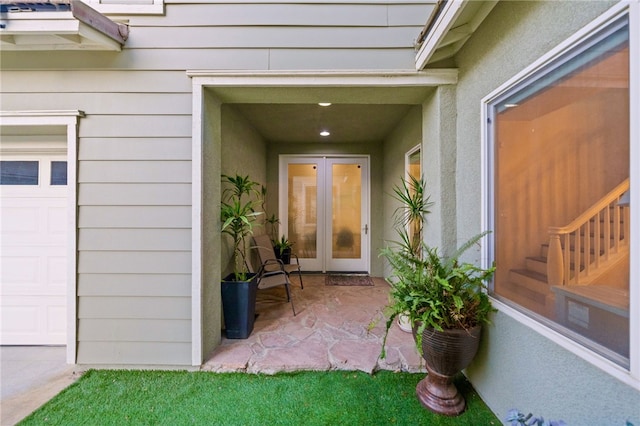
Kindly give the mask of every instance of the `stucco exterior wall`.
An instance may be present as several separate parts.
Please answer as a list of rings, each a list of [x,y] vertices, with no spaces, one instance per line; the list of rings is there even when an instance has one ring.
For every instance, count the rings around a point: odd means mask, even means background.
[[[504,416],[510,408],[515,408],[551,419],[562,419],[569,424],[617,425],[629,420],[635,424],[640,423],[640,392],[626,385],[504,313],[497,313],[491,326],[486,329],[480,354],[466,372],[474,386],[491,409],[500,416]],[[614,2],[533,2],[500,2],[455,59],[460,71],[456,98],[457,110],[456,203],[458,244],[481,230],[481,216],[480,145],[482,124],[480,114],[481,99],[507,80],[609,8]]]
[[[381,191],[382,211],[384,215],[384,227],[382,235],[382,239],[379,243],[375,253],[371,253],[377,257],[379,253],[379,249],[398,240],[397,235],[393,227],[393,219],[395,211],[401,205],[393,197],[393,187],[400,184],[400,179],[406,177],[405,164],[405,154],[417,145],[421,145],[421,155],[424,156],[422,129],[422,106],[414,106],[384,142],[383,147],[383,156],[382,171],[383,178]],[[387,277],[390,273],[388,265],[386,261],[377,263],[384,267],[383,276]]]
[[[426,192],[433,203],[430,214],[427,218],[424,236],[426,244],[432,247],[437,247],[440,253],[444,255],[455,251],[456,221],[456,198],[452,196],[456,191],[456,175],[455,171],[456,151],[456,88],[452,86],[439,86],[431,97],[427,98],[423,105],[423,126],[425,133],[423,140],[423,158]]]

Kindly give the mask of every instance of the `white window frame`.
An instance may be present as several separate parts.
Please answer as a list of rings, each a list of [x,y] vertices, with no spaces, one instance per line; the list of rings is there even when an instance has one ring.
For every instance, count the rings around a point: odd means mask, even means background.
[[[490,176],[493,171],[490,127],[488,123],[490,105],[508,90],[519,84],[563,55],[573,47],[581,43],[595,32],[627,14],[629,19],[630,73],[629,91],[630,95],[630,117],[640,117],[640,0],[623,0],[559,45],[499,87],[481,101],[482,139],[482,221],[483,229],[490,229],[493,221],[493,193]],[[630,262],[630,340],[629,369],[624,368],[518,310],[492,297],[492,302],[499,311],[513,318],[590,363],[613,377],[640,391],[640,262]],[[640,191],[632,191],[631,196],[631,204],[638,207],[631,209],[631,229],[630,258],[640,257]],[[630,162],[640,157],[640,123],[632,119],[630,123]],[[630,180],[632,188],[640,188],[640,169],[635,165],[630,165]],[[494,258],[493,240],[491,244],[483,245],[482,256],[485,266]]]
[[[411,156],[418,152],[420,153],[420,173],[421,177],[424,173],[423,166],[423,157],[421,148],[421,144],[418,144],[405,153],[405,179],[409,179],[409,174],[410,162]]]
[[[164,15],[164,0],[125,0],[121,3],[117,3],[113,1],[105,0],[81,0],[100,13],[107,15],[140,15],[144,14],[149,15]]]

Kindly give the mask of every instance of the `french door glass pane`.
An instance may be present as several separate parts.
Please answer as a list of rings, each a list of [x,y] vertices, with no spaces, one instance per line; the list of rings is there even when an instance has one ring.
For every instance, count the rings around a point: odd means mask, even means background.
[[[317,164],[288,164],[288,239],[295,244],[296,252],[300,258],[317,258],[317,177],[318,169]]]
[[[333,258],[348,259],[357,259],[361,257],[361,189],[362,185],[361,168],[358,164],[333,164],[332,171],[332,204],[333,208],[332,215],[332,248]]]

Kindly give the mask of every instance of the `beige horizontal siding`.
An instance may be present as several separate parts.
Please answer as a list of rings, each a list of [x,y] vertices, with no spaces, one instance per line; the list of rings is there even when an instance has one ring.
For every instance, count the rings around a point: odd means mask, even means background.
[[[401,69],[410,70],[415,68],[414,64],[415,52],[405,49],[379,49],[374,51],[370,50],[342,49],[343,50],[323,49],[282,49],[271,51],[270,56],[270,68],[274,70],[288,70],[292,69],[305,70],[312,70],[332,68],[360,70],[383,69]]]
[[[89,342],[83,341],[78,347],[77,363],[82,364],[112,364],[135,365],[190,365],[191,347],[191,343],[139,342]]]
[[[191,232],[189,228],[179,229],[132,229],[128,228],[122,229],[115,229],[83,228],[79,230],[78,245],[78,250],[99,251],[97,250],[113,251],[191,251]]]
[[[118,69],[125,68],[142,73],[149,71],[154,72],[159,69],[180,73],[185,77],[185,70],[191,69],[224,70],[289,70],[293,69],[306,70],[312,69],[317,70],[387,70],[392,69],[415,70],[415,50],[408,44],[406,48],[398,49],[385,49],[373,47],[360,49],[349,48],[335,49],[191,49],[131,49],[122,51],[116,56],[95,52],[90,62],[82,52],[58,52],[46,62],[33,56],[16,56],[16,52],[3,52],[2,65],[5,69],[21,69],[27,66],[31,69],[63,69],[67,66],[71,66],[75,69],[112,68]],[[310,66],[304,62],[310,58],[314,60]],[[302,52],[303,60],[295,60]],[[275,63],[271,60],[275,56],[279,58]],[[100,92],[104,92],[99,87],[95,87]],[[294,65],[299,64],[294,68],[286,68]],[[291,63],[283,67],[283,63]]]
[[[90,52],[89,58],[86,52],[69,52],[61,51],[51,55],[44,55],[47,61],[43,61],[43,53],[11,52],[2,52],[2,93],[53,93],[57,94],[68,93],[148,93],[192,93],[191,80],[183,71],[170,71],[100,70],[92,71],[85,68],[113,68],[114,60],[113,53],[103,57],[104,52]],[[20,71],[9,71],[13,58]],[[101,58],[113,65],[97,66]],[[3,109],[15,110],[12,104],[8,109],[3,97]],[[39,109],[37,102],[28,109]],[[32,71],[32,69],[44,68],[45,71]],[[75,54],[75,60],[65,54]],[[89,115],[95,111],[88,110]]]
[[[79,183],[85,183],[191,183],[191,161],[157,161],[81,161],[79,167]]]
[[[80,228],[191,228],[191,206],[106,206],[79,206],[78,224]]]
[[[410,25],[423,26],[434,5],[423,2],[416,4],[396,4],[390,6],[386,4],[330,4],[322,1],[312,4],[238,4],[182,4],[178,6],[170,3],[166,4],[166,18],[154,16],[140,16],[132,17],[130,22],[133,27],[144,26],[165,26],[168,20],[170,26],[321,26],[333,27],[380,26],[394,25],[403,26]]]
[[[89,137],[118,137],[122,136],[131,137],[186,137],[191,136],[191,115],[128,115],[124,116],[112,115],[88,115],[81,120],[79,131],[80,138]]]
[[[155,319],[151,320],[143,319],[134,320],[122,319],[97,319],[85,318],[79,323],[78,336],[79,339],[86,342],[181,342],[189,343],[189,340],[183,340],[190,335],[191,320],[173,320]]]
[[[143,160],[147,161],[160,160],[191,160],[192,153],[191,146],[192,142],[190,138],[161,138],[157,137],[143,138],[124,138],[83,138],[82,143],[79,148],[79,152],[78,156],[80,161],[97,160]]]
[[[191,252],[183,252],[119,251],[83,251],[79,253],[78,268],[78,273],[137,273],[141,274],[148,273],[186,274],[191,272]]]
[[[191,274],[122,274],[110,273],[108,274],[79,274],[78,279],[78,296],[136,296],[143,297],[147,296],[164,297],[191,297]]]
[[[187,206],[191,204],[191,184],[176,184],[172,183],[158,184],[140,184],[136,183],[104,184],[84,183],[79,188],[78,204],[82,206],[90,205],[109,206]]]
[[[38,93],[6,93],[2,95],[3,103],[10,104],[14,110],[30,110],[36,102],[41,110],[62,110],[69,109],[89,112],[93,115],[181,115],[190,110],[192,98],[191,93],[113,93],[108,96],[97,93],[68,93],[64,94],[56,93],[42,92]]]
[[[98,297],[86,296],[79,299],[78,312],[79,319],[87,318],[100,319],[162,319],[167,320],[171,319],[186,320],[190,320],[191,316],[191,311],[190,298],[168,297],[108,297],[104,296]]]
[[[268,48],[272,50],[280,49],[299,48],[315,49],[320,48],[366,48],[374,44],[378,48],[404,48],[411,46],[417,35],[414,27],[396,27],[374,28],[365,27],[353,28],[334,27],[314,28],[289,27],[285,28],[247,27],[150,27],[135,29],[127,44],[127,49],[158,48],[179,48],[183,47],[194,48]]]

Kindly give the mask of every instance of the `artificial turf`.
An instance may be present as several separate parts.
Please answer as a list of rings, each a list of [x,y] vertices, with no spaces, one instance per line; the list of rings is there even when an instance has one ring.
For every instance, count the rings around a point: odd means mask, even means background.
[[[350,371],[280,373],[272,376],[236,373],[219,374],[207,372],[89,370],[79,380],[22,421],[19,425],[192,425],[451,425],[500,425],[501,423],[484,404],[464,377],[460,376],[456,383],[467,402],[467,410],[460,416],[452,418],[434,414],[422,407],[415,396],[415,386],[425,375],[382,371],[373,375]]]

